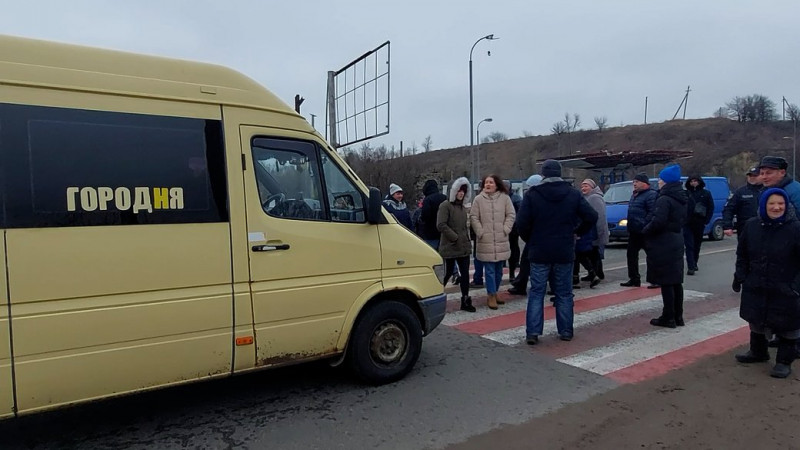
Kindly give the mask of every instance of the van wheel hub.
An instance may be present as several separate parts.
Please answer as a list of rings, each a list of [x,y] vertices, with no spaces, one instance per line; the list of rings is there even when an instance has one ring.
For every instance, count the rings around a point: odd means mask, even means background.
[[[404,354],[407,344],[404,332],[398,324],[392,323],[384,323],[376,329],[371,340],[370,350],[374,359],[383,363],[391,363],[396,361]]]

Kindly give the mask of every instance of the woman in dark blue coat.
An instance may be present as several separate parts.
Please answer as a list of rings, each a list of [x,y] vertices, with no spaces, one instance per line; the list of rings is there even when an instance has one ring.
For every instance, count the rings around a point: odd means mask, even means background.
[[[733,291],[741,292],[740,316],[750,324],[750,348],[748,352],[735,355],[738,361],[744,363],[764,362],[769,360],[767,335],[777,334],[778,347],[775,365],[770,374],[777,378],[785,378],[791,374],[791,365],[796,355],[795,345],[800,333],[800,224],[793,210],[787,207],[790,203],[786,192],[778,187],[764,191],[759,200],[758,216],[748,220],[739,239],[737,250],[736,270],[734,276]]]
[[[686,221],[688,197],[680,182],[680,166],[672,165],[664,168],[659,175],[659,191],[652,217],[643,230],[647,260],[647,282],[661,286],[663,307],[661,316],[650,321],[651,325],[672,328],[684,325],[683,314],[683,267],[684,241],[682,228]]]

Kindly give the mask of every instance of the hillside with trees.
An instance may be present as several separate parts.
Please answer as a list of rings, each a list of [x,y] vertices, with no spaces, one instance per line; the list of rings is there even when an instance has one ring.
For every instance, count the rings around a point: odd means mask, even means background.
[[[570,156],[606,151],[613,154],[624,151],[671,150],[692,151],[693,157],[679,161],[685,173],[727,176],[734,187],[743,184],[745,171],[765,155],[783,156],[788,160],[790,174],[792,169],[793,135],[798,114],[797,107],[791,104],[780,118],[772,102],[764,96],[736,97],[708,119],[674,120],[652,124],[609,127],[604,117],[595,118],[596,129],[579,130],[580,116],[568,114],[553,126],[551,135],[514,138],[485,139],[479,146],[481,174],[496,173],[505,179],[524,179],[538,171],[537,163],[548,158]],[[399,152],[382,147],[373,148],[366,143],[355,149],[343,149],[343,156],[366,183],[385,191],[390,183],[397,183],[406,190],[406,201],[410,203],[421,190],[423,182],[430,177],[446,184],[460,176],[471,177],[471,150],[469,146],[428,151],[400,157]],[[570,168],[565,175],[579,179],[590,177],[599,180],[600,173]],[[654,175],[664,166],[659,164],[629,170],[625,175],[630,180],[638,170]],[[432,139],[429,135],[425,142],[429,148]]]

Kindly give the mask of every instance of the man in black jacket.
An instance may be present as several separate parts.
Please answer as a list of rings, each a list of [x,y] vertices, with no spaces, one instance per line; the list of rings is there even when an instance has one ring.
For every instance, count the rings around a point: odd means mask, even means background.
[[[542,167],[543,183],[526,191],[515,223],[521,238],[527,243],[531,268],[531,288],[529,292],[526,316],[526,343],[534,346],[543,332],[543,303],[548,279],[555,293],[556,322],[559,338],[569,342],[573,337],[573,308],[572,275],[576,235],[584,234],[594,227],[599,215],[575,188],[561,178],[561,164],[554,160],[546,160]]]
[[[652,217],[657,196],[657,192],[651,188],[649,179],[645,173],[639,173],[633,179],[633,193],[628,206],[627,225],[629,236],[626,255],[629,281],[619,284],[626,287],[639,287],[641,284],[639,268],[639,251],[644,248],[644,239],[643,229]]]
[[[711,193],[705,189],[705,184],[700,176],[689,176],[686,181],[685,186],[688,195],[687,212],[687,221],[683,231],[684,237],[686,259],[688,268],[687,275],[693,275],[698,270],[698,264],[699,256],[705,225],[711,220],[714,210],[714,203]]]
[[[723,210],[723,227],[725,236],[732,236],[734,228],[733,220],[736,216],[736,223],[735,227],[738,239],[747,220],[757,215],[759,201],[759,197],[764,188],[760,179],[760,171],[758,167],[754,167],[749,169],[746,175],[748,183],[736,190],[726,203]]]
[[[426,197],[423,199],[419,223],[421,232],[420,237],[432,247],[438,251],[440,237],[440,233],[437,228],[437,215],[440,204],[448,198],[441,192],[437,180],[430,179],[425,182],[423,189],[423,193]]]

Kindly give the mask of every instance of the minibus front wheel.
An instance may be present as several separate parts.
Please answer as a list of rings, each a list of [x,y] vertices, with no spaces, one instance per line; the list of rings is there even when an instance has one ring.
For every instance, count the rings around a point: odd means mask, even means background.
[[[347,356],[350,367],[359,378],[370,384],[381,384],[390,383],[402,378],[410,372],[420,356],[422,344],[422,327],[416,314],[406,305],[397,301],[381,301],[367,307],[358,320],[353,330]]]

